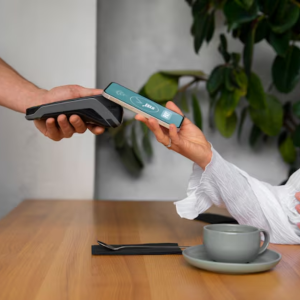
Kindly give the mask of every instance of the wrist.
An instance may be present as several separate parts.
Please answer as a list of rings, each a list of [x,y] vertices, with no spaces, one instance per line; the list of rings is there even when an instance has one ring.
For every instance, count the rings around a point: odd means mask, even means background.
[[[26,92],[26,95],[24,95],[22,112],[25,113],[27,108],[40,105],[43,104],[43,100],[42,102],[43,97],[47,91],[47,90],[39,88],[35,86],[34,86]]]
[[[208,141],[207,143],[204,147],[203,145],[203,150],[202,150],[200,155],[196,162],[204,171],[206,167],[211,161],[212,157],[212,152],[211,145]]]

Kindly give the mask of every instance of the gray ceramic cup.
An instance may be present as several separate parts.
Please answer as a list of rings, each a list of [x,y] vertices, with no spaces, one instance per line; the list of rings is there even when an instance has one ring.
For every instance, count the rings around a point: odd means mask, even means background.
[[[269,233],[262,229],[246,225],[224,224],[212,224],[204,227],[203,242],[208,256],[213,260],[217,262],[240,263],[247,263],[252,261],[266,250],[269,244],[270,238]],[[263,244],[260,248],[261,234],[263,232],[265,239]]]

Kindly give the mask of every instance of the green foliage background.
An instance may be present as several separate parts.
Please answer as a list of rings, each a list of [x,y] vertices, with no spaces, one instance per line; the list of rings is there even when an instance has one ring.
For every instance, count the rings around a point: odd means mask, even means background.
[[[224,14],[227,33],[220,35],[220,43],[218,49],[224,61],[221,65],[216,66],[209,76],[200,70],[161,71],[152,75],[138,93],[163,105],[170,100],[177,99],[177,103],[184,112],[188,112],[191,106],[195,125],[202,129],[202,120],[201,105],[195,93],[189,98],[186,90],[201,81],[205,81],[210,101],[210,126],[215,127],[226,138],[230,138],[236,130],[240,139],[247,114],[253,122],[249,140],[250,145],[254,147],[259,140],[266,141],[271,137],[278,139],[278,148],[284,161],[290,165],[290,174],[299,168],[300,126],[300,101],[292,104],[284,97],[281,101],[267,91],[262,84],[259,74],[253,73],[252,66],[256,44],[264,40],[269,44],[276,54],[271,68],[273,87],[282,94],[288,94],[295,89],[300,80],[300,50],[296,42],[300,40],[300,1],[292,0],[185,0],[191,8],[192,18],[191,34],[194,40],[194,50],[198,55],[204,42],[209,43],[214,35],[216,11],[220,11]],[[125,121],[119,128],[110,131],[116,148],[124,164],[131,173],[137,175],[144,166],[145,156],[151,157],[153,153],[147,127],[133,119]],[[239,39],[243,45],[242,53],[229,52],[226,35],[230,35],[235,39]],[[183,77],[188,77],[192,80],[184,86],[179,87],[179,80]],[[142,142],[140,143],[136,132],[137,126],[141,126]],[[236,110],[239,105],[244,109]]]

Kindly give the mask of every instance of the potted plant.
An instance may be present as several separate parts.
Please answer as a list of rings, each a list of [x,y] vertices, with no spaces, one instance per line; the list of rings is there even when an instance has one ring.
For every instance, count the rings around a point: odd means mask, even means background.
[[[161,104],[174,99],[184,112],[189,112],[190,106],[194,121],[198,127],[202,129],[202,116],[200,103],[195,93],[190,96],[186,91],[191,87],[202,81],[206,82],[206,88],[209,95],[210,112],[209,125],[219,131],[223,137],[230,138],[237,131],[240,138],[245,119],[248,114],[252,122],[252,127],[249,139],[250,144],[253,148],[260,139],[264,142],[271,138],[276,138],[278,142],[278,148],[284,161],[290,166],[290,174],[299,168],[300,126],[300,101],[292,103],[287,99],[286,95],[293,91],[300,80],[300,48],[296,45],[300,37],[300,1],[292,0],[186,0],[187,4],[191,7],[192,19],[191,33],[194,40],[194,47],[196,54],[200,52],[203,43],[209,44],[214,34],[215,28],[215,18],[217,11],[221,11],[225,17],[226,34],[221,34],[218,50],[223,58],[223,63],[217,66],[207,75],[201,70],[160,71],[152,75],[138,93]],[[114,145],[127,169],[133,174],[138,174],[144,165],[142,150],[150,157],[153,153],[148,128],[142,124],[140,125],[133,119],[125,121],[121,127],[110,132],[114,140]],[[272,83],[269,88],[264,87],[259,76],[251,69],[256,45],[265,40],[277,55],[271,65]],[[226,36],[230,36],[241,41],[242,45],[241,53],[231,52],[228,48]],[[185,86],[179,86],[179,80],[183,77],[191,77],[190,81]],[[142,140],[140,144],[136,133],[136,126],[142,126]],[[280,100],[274,94],[275,89],[283,95]]]

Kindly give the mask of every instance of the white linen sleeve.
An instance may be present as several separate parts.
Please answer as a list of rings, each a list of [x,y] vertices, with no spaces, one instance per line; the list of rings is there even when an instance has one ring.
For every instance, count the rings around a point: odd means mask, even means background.
[[[223,159],[212,146],[213,157],[211,161],[203,171],[198,165],[194,164],[188,187],[187,198],[180,201],[175,202],[177,212],[182,218],[193,219],[206,210],[213,204],[220,206],[226,206],[231,215],[241,224],[246,224],[265,229],[269,231],[272,243],[285,244],[300,244],[299,230],[296,224],[300,221],[300,216],[295,209],[297,202],[295,198],[295,193],[300,190],[300,169],[293,175],[285,186],[281,186],[275,187],[260,181],[252,177],[232,164]]]

